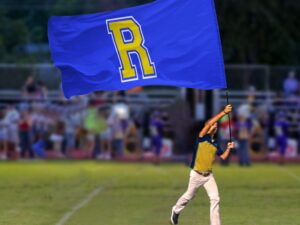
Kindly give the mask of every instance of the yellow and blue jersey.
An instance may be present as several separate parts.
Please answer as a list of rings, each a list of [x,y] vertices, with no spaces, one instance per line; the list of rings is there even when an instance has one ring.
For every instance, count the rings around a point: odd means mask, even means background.
[[[215,156],[218,155],[218,156],[222,155],[224,151],[219,147],[217,143],[213,142],[210,136],[206,135],[202,137],[197,137],[195,148],[191,165],[191,168],[196,171],[201,172],[205,172],[212,171],[212,165],[215,159]]]

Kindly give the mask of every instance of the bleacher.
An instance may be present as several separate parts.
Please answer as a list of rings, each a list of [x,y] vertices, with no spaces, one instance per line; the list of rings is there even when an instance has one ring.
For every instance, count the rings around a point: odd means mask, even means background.
[[[291,98],[279,98],[275,92],[269,91],[260,91],[250,90],[246,91],[229,91],[230,102],[235,108],[242,104],[247,103],[250,96],[253,106],[259,106],[263,105],[269,109],[276,113],[279,112],[283,112],[289,124],[289,129],[290,133],[296,133],[300,134],[300,101],[299,97]],[[218,111],[221,105],[225,105],[227,101],[226,96],[226,90],[214,90],[214,112]]]

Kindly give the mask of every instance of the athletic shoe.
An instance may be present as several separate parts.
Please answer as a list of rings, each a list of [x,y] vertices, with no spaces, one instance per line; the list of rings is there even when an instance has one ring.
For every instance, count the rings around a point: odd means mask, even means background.
[[[170,220],[172,225],[174,225],[178,224],[178,222],[179,214],[176,214],[172,208],[171,219]]]

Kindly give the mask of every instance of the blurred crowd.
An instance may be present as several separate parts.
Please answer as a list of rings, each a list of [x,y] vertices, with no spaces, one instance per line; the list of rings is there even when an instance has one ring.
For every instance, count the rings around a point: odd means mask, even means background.
[[[169,112],[148,107],[132,108],[126,102],[126,92],[115,93],[117,97],[113,97],[112,103],[101,99],[101,93],[95,100],[88,97],[78,97],[68,101],[62,99],[54,102],[46,100],[48,93],[47,88],[43,82],[37,82],[30,76],[26,81],[22,89],[23,99],[20,103],[6,105],[0,109],[0,159],[35,158],[92,158],[106,160],[134,155],[136,157],[153,157],[158,163],[161,157],[172,157],[173,148],[176,135],[180,135],[174,131],[170,118]],[[290,112],[296,110],[294,114],[299,115],[300,103],[299,81],[295,77],[295,73],[291,71],[283,84],[282,94],[271,101],[267,101],[262,104],[255,104],[255,90],[251,88],[248,100],[234,108],[231,124],[226,116],[220,122],[218,137],[224,149],[230,137],[229,128],[230,123],[233,138],[237,143],[236,152],[240,165],[250,165],[250,153],[267,156],[273,154],[280,155],[283,161],[285,155],[297,155],[300,138],[299,137],[300,123],[293,133],[290,129]],[[221,163],[227,165],[230,159]],[[288,107],[292,105],[293,110]]]
[[[2,109],[0,115],[0,158],[4,159],[17,157],[18,154],[21,158],[44,158],[48,156],[59,157],[69,157],[72,152],[76,156],[76,152],[85,152],[86,157],[90,157],[108,160],[112,158],[118,158],[131,153],[138,154],[142,154],[146,152],[153,152],[153,155],[160,156],[163,146],[163,139],[170,136],[171,131],[169,130],[168,115],[169,114],[155,110],[146,114],[142,117],[131,113],[128,105],[122,101],[114,104],[110,107],[99,107],[80,98],[77,102],[64,102],[59,104],[41,103],[23,103],[17,106],[10,105]]]
[[[148,156],[154,158],[158,161],[161,155],[171,156],[171,143],[172,133],[168,119],[168,113],[164,111],[145,107],[142,111],[135,110],[129,107],[123,92],[117,93],[113,98],[113,102],[105,102],[108,100],[101,100],[101,93],[94,100],[86,96],[74,98],[68,101],[64,99],[56,101],[47,101],[46,88],[42,85],[36,83],[32,77],[29,77],[26,82],[23,88],[23,101],[16,105],[7,105],[0,110],[0,159],[35,158],[93,158],[105,160],[109,160],[113,158],[121,158],[126,155],[131,155],[143,157]]]
[[[237,142],[236,153],[239,159],[240,166],[250,166],[250,152],[252,155],[275,156],[279,156],[280,163],[284,163],[285,157],[294,157],[298,155],[300,143],[300,82],[296,79],[294,71],[290,71],[283,83],[283,89],[278,93],[276,97],[272,99],[268,99],[264,102],[260,104],[255,103],[255,87],[250,87],[248,99],[242,104],[237,107],[233,113],[233,117],[231,123],[232,135]],[[230,138],[228,117],[224,117],[220,123],[220,128],[219,137],[224,149],[226,145]],[[228,164],[229,158],[222,164]]]

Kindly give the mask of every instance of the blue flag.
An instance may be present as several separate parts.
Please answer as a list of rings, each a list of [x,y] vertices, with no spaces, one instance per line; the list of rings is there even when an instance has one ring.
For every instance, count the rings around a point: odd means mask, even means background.
[[[48,25],[48,36],[53,60],[56,66],[61,70],[63,92],[68,99],[72,96],[85,94],[98,90],[125,90],[136,86],[155,85],[177,86],[201,89],[225,88],[226,84],[221,46],[217,22],[213,0],[158,0],[151,3],[131,8],[108,12],[75,16],[54,16],[50,18]]]

